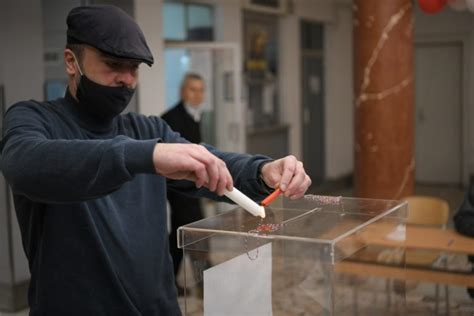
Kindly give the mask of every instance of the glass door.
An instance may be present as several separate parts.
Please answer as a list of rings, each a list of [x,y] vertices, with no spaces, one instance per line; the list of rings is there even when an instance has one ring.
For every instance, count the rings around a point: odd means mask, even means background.
[[[199,74],[205,80],[205,99],[203,107],[204,111],[202,117],[202,134],[204,142],[211,144],[224,151],[245,152],[245,119],[241,97],[241,77],[240,52],[237,45],[233,43],[197,42],[166,42],[165,47],[165,63],[166,107],[170,108],[180,100],[180,88],[182,80],[186,73],[191,72]]]

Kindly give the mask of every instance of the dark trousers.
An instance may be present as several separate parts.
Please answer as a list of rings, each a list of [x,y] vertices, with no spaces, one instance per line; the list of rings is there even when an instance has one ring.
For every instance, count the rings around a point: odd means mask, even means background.
[[[197,221],[203,218],[203,214],[201,208],[199,199],[186,196],[172,191],[168,191],[167,196],[171,208],[170,212],[171,222],[171,231],[169,237],[170,253],[173,261],[175,277],[177,275],[183,256],[183,251],[177,247],[177,229],[181,226]]]

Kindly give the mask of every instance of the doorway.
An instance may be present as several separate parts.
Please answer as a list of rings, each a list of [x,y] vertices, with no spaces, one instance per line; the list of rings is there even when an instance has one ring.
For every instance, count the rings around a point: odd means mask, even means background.
[[[415,146],[416,171],[415,176],[417,182],[432,184],[460,184],[462,180],[462,151],[463,141],[462,137],[463,77],[463,44],[460,40],[451,42],[438,42],[416,43],[415,48]]]
[[[303,160],[306,171],[311,178],[314,184],[320,184],[324,181],[325,175],[325,163],[324,159],[325,153],[324,132],[325,128],[324,117],[324,58],[323,53],[324,29],[322,24],[318,23],[303,21],[301,24],[301,31],[302,89],[302,118]]]

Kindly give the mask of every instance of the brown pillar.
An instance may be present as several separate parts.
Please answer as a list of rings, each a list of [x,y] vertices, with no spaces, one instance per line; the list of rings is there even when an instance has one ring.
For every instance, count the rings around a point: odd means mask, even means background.
[[[355,195],[359,197],[393,199],[398,199],[413,193],[414,156],[413,145],[414,133],[413,110],[414,99],[413,90],[413,5],[411,0],[354,0],[353,8],[354,18],[354,34],[355,134]]]

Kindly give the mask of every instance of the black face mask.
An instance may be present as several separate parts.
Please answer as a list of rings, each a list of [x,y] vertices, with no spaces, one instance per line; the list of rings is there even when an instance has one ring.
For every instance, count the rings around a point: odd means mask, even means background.
[[[98,84],[88,78],[82,73],[77,89],[76,97],[84,110],[90,115],[97,118],[105,120],[111,120],[120,114],[127,106],[135,91],[135,89],[122,86],[116,87],[111,87]]]

